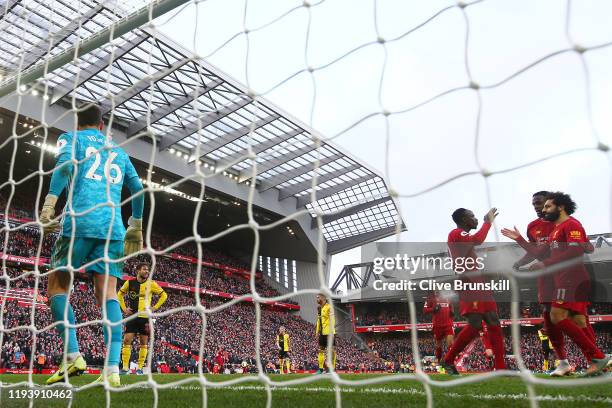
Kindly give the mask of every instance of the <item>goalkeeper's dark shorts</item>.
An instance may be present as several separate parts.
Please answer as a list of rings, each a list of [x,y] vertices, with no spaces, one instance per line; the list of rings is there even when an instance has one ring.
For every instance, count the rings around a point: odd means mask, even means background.
[[[323,334],[319,335],[318,343],[320,349],[324,349],[328,347],[328,337],[331,337],[328,335],[321,335]],[[334,335],[333,341],[330,345],[335,346],[335,343],[336,339]]]
[[[279,350],[279,359],[287,359],[289,356],[289,352],[284,350]]]
[[[150,331],[149,318],[137,317],[136,319],[130,320],[126,322],[125,327],[125,333],[130,333],[143,335],[150,336]]]

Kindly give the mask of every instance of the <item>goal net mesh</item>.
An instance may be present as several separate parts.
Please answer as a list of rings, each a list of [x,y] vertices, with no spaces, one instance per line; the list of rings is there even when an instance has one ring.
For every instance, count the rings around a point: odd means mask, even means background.
[[[326,278],[323,250],[318,265],[319,287],[270,297],[258,291],[256,279],[261,234],[305,214],[336,214],[343,207],[308,206],[269,224],[255,217],[258,166],[290,150],[278,149],[274,155],[257,147],[256,129],[273,114],[268,99],[292,112],[326,136],[313,136],[318,152],[328,141],[344,145],[380,170],[398,210],[394,217],[397,232],[394,238],[427,241],[446,235],[448,207],[439,205],[440,200],[479,208],[520,206],[515,202],[548,185],[530,183],[531,178],[564,191],[579,187],[597,232],[612,232],[610,137],[612,125],[606,112],[610,86],[612,33],[597,29],[597,9],[577,2],[507,2],[484,0],[463,2],[429,1],[427,6],[401,2],[298,2],[294,5],[246,0],[241,5],[200,1],[187,2],[125,34],[113,37],[113,24],[147,6],[152,17],[156,2],[69,0],[44,2],[0,0],[2,41],[1,87],[15,82],[12,132],[1,140],[0,147],[10,158],[6,179],[0,180],[3,203],[0,348],[20,336],[29,335],[32,356],[37,352],[37,340],[55,338],[55,325],[45,325],[44,287],[49,271],[41,254],[51,238],[37,238],[26,243],[37,261],[32,270],[17,271],[8,257],[20,232],[41,229],[38,215],[52,170],[45,165],[45,158],[58,150],[48,139],[53,129],[75,129],[76,113],[86,101],[99,103],[107,116],[105,133],[118,126],[131,136],[118,143],[126,147],[144,140],[153,147],[141,153],[148,170],[142,177],[147,199],[144,249],[134,259],[151,261],[154,280],[159,258],[192,244],[200,262],[208,244],[242,229],[250,229],[254,235],[249,292],[224,303],[208,301],[196,289],[191,306],[172,304],[161,312],[146,311],[152,327],[147,367],[152,367],[158,327],[169,317],[199,325],[199,361],[204,357],[209,332],[218,328],[213,318],[244,302],[252,301],[255,329],[253,341],[257,375],[212,382],[198,363],[196,375],[176,382],[158,382],[149,370],[143,380],[117,389],[105,385],[107,404],[113,394],[144,386],[152,388],[158,406],[158,390],[191,384],[201,384],[203,405],[207,406],[207,389],[234,386],[255,381],[265,389],[270,407],[275,387],[290,387],[320,380],[315,375],[279,382],[267,374],[262,362],[262,330],[262,310],[269,301],[285,302],[300,295],[333,297]],[[159,247],[154,241],[153,208],[172,204],[166,197],[195,201],[197,213],[206,197],[203,189],[216,177],[227,177],[250,187],[247,204],[248,221],[212,236],[201,236],[198,232],[198,217],[193,217],[193,236]],[[348,387],[380,384],[404,379],[421,383],[429,406],[434,406],[433,387],[451,388],[508,374],[523,379],[531,406],[538,406],[537,385],[565,387],[610,381],[610,377],[553,381],[533,375],[522,360],[518,320],[520,295],[516,272],[504,271],[513,285],[511,345],[519,370],[437,381],[424,373],[419,353],[417,329],[410,332],[416,373],[350,380],[331,372],[336,406],[342,406],[342,391]],[[207,106],[200,101],[206,90],[196,77],[215,82],[204,61],[228,70],[226,80],[243,91],[225,90],[224,105],[214,107],[217,113],[250,105],[251,121],[230,127],[208,127]],[[186,173],[165,184],[153,182],[153,171],[162,158],[159,148],[185,159]],[[80,333],[100,337],[110,321],[94,311],[76,325]],[[16,223],[24,199],[15,192],[35,179],[38,195],[25,198],[35,219]],[[158,37],[177,36],[186,57],[162,63],[164,42]],[[21,179],[13,176],[23,149],[37,156],[38,167]],[[27,299],[27,324],[11,324],[9,298]],[[108,29],[112,40],[79,58],[79,45]],[[245,151],[211,157],[221,137],[241,141]],[[203,136],[188,144],[165,144],[182,128]],[[48,64],[67,50],[75,52],[72,61],[59,69],[49,69]],[[47,69],[35,82],[21,83],[21,78],[41,65]],[[25,384],[0,382],[0,393],[17,386],[37,387],[32,373]],[[328,172],[315,176],[305,198],[317,202],[315,187]],[[318,240],[326,243],[331,233],[316,216]],[[161,115],[164,97],[170,114],[179,102],[181,114],[170,120]],[[593,35],[584,35],[574,28],[593,18]],[[202,288],[202,265],[198,262],[192,287]],[[408,291],[410,322],[417,322],[414,298]],[[191,194],[179,191],[188,181],[200,187]],[[285,146],[303,148],[304,139],[291,138]],[[443,210],[442,221],[427,222],[421,211],[430,219]],[[128,110],[124,102],[135,97],[140,99]],[[409,231],[400,234],[402,214]],[[77,290],[93,298],[92,290],[82,287]],[[183,75],[178,68],[189,69],[193,76]],[[489,12],[498,20],[482,20]],[[314,168],[327,157],[319,155]],[[108,256],[94,261],[112,262]],[[118,71],[125,77],[117,84]],[[36,368],[32,357],[28,369]],[[128,55],[130,64],[120,61]]]

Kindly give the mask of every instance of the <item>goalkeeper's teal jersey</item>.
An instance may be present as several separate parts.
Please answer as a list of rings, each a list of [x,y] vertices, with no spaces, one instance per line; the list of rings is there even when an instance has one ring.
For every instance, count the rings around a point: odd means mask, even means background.
[[[72,217],[68,214],[70,206],[66,204],[60,235],[72,236],[74,219],[74,236],[115,240],[124,240],[126,230],[123,224],[121,213],[121,193],[124,182],[134,177],[138,178],[136,171],[125,151],[111,140],[108,144],[108,148],[104,149],[106,136],[96,129],[86,129],[75,132],[64,133],[58,140],[57,162],[69,161],[73,158],[77,160],[76,171],[72,171],[67,189],[73,188],[72,195],[72,211],[78,214]],[[115,204],[114,214],[110,203]]]

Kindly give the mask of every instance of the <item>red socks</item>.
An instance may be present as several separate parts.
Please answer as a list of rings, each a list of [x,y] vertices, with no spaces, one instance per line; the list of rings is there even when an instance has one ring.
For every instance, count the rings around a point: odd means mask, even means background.
[[[506,368],[505,359],[505,355],[504,336],[502,330],[500,326],[487,326],[489,336],[492,344],[492,348],[494,355],[494,367],[498,370]]]
[[[454,365],[454,361],[456,357],[473,339],[479,335],[479,331],[468,324],[462,329],[457,337],[448,351],[444,360],[445,364]]]
[[[593,358],[599,359],[606,357],[595,345],[582,329],[571,320],[567,318],[559,322],[558,322],[556,326],[579,346],[585,357],[589,361]]]
[[[559,327],[553,324],[550,319],[550,315],[548,312],[544,312],[542,316],[544,321],[544,327],[553,346],[555,352],[559,360],[567,360],[567,356],[565,348],[564,339],[563,333]]]
[[[441,362],[442,356],[442,346],[440,345],[435,348],[435,355],[438,362]]]
[[[588,315],[587,317],[586,326],[583,330],[589,339],[596,345],[596,336],[592,326],[588,320]]]

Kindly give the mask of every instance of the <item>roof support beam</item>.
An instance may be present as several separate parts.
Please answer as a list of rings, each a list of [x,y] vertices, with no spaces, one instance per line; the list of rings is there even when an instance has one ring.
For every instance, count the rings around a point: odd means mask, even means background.
[[[316,191],[316,199],[317,201],[321,199],[326,198],[330,196],[362,183],[375,177],[377,177],[373,174],[371,174],[348,181],[326,188]],[[306,195],[298,198],[297,205],[298,208],[302,207],[311,202],[310,194]]]
[[[202,114],[199,122],[195,120],[185,125],[185,127],[163,135],[162,139],[160,143],[159,150],[161,151],[184,139],[194,133],[225,117],[243,107],[249,104],[252,100],[246,96],[242,96],[237,101],[214,112],[209,112]]]
[[[8,0],[4,5],[0,6],[0,20],[4,19],[5,15],[9,13],[14,7],[14,6],[20,2],[20,0]]]
[[[396,232],[396,226],[391,226],[389,227],[364,233],[333,241],[327,243],[328,254],[333,255],[364,244],[364,242],[370,242],[394,235]],[[404,231],[406,230],[404,225],[402,225],[400,231]]]
[[[253,131],[270,123],[279,118],[280,116],[276,114],[269,116],[254,123],[227,133],[203,144],[203,149],[200,150],[201,157],[205,156],[218,149],[248,134],[253,130]]]
[[[138,133],[147,128],[147,125],[154,123],[166,116],[174,112],[200,97],[223,83],[222,79],[216,78],[205,86],[200,86],[194,91],[185,96],[172,99],[167,105],[151,111],[150,115],[144,115],[130,124],[127,130],[127,136],[130,137]]]
[[[262,163],[258,163],[256,171],[256,175],[261,174],[282,164],[290,161],[307,153],[316,149],[316,145],[313,143],[302,147],[283,155],[277,157],[273,157],[269,159]],[[253,165],[241,172],[239,182],[243,182],[251,178],[253,174]]]
[[[104,70],[108,68],[110,60],[111,54],[103,49],[92,52],[90,61],[88,66],[80,68],[78,78],[68,78],[53,88],[53,96],[50,104],[54,104],[74,90]],[[136,36],[130,39],[119,47],[115,48],[113,55],[113,61],[116,61],[137,47],[146,40],[149,36],[143,32],[138,31]]]
[[[281,189],[279,196],[279,200],[283,200],[303,191],[310,189],[312,185],[313,176],[304,181],[295,184],[285,188]],[[352,165],[317,176],[317,183],[321,184],[334,179],[343,175],[349,172],[360,168],[359,164],[352,164]]]
[[[340,211],[329,214],[325,214],[321,216],[322,223],[327,224],[332,222],[357,213],[364,210],[371,208],[388,201],[392,201],[391,197],[387,196],[383,197],[369,201],[356,204],[352,206],[346,208]],[[312,228],[316,228],[318,224],[317,219],[313,217],[312,224]]]
[[[258,144],[251,145],[251,149],[255,155],[263,152],[275,146],[304,132],[304,129],[296,129]],[[236,164],[235,162],[241,158],[246,159],[249,153],[248,148],[246,148],[229,155],[217,163],[217,167],[225,167],[231,164]],[[243,181],[251,177],[246,177]]]
[[[80,69],[76,83],[74,78],[65,79],[62,83],[53,88],[53,98],[50,100],[52,105],[89,80],[108,68],[111,54],[103,50],[99,50],[92,53],[93,58],[88,66]],[[126,42],[119,47],[115,48],[113,55],[113,62],[118,60],[126,54],[144,42],[149,36],[143,32],[139,31],[137,35]]]
[[[49,35],[45,39],[40,41],[27,51],[23,57],[23,62],[20,68],[21,70],[25,70],[49,52],[49,46],[55,46],[60,43],[69,36],[83,23],[89,20],[105,8],[103,5],[99,4],[89,9],[82,15],[77,16],[66,25],[56,32]],[[18,56],[16,60],[20,60]]]
[[[313,171],[317,162],[311,162],[307,164],[291,170],[283,171],[277,175],[262,181],[259,186],[259,191],[263,192],[303,174]],[[343,157],[337,153],[319,160],[318,165],[319,168]]]
[[[157,82],[188,63],[193,59],[186,57],[175,62],[167,68],[157,72],[150,76],[142,79],[137,82],[136,83],[120,92],[112,98],[109,98],[101,102],[101,106],[102,114],[104,115],[110,112],[113,108],[113,105],[116,108],[135,96],[142,92],[151,86],[151,83]]]

